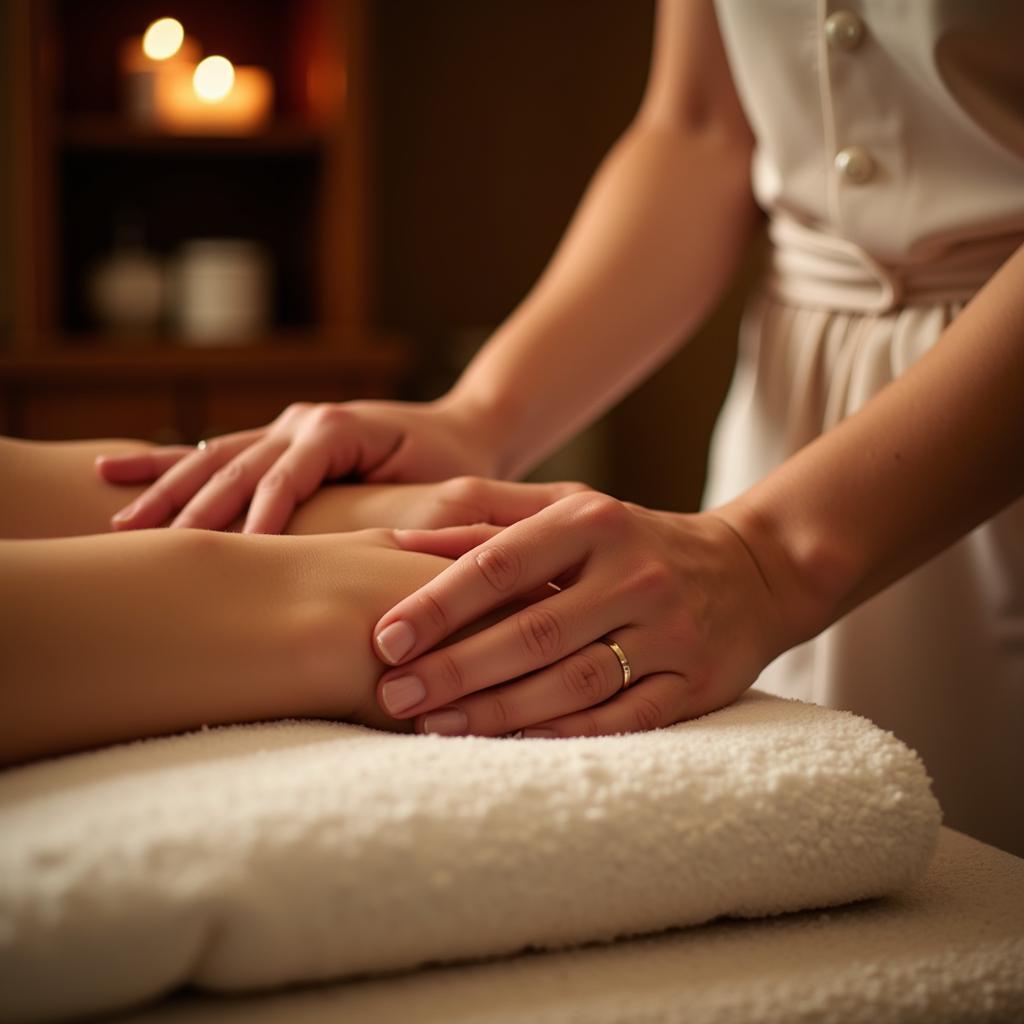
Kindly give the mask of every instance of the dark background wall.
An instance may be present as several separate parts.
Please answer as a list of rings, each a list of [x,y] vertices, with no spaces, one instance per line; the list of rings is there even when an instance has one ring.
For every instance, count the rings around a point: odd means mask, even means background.
[[[12,205],[8,200],[12,189],[10,170],[13,157],[12,144],[8,43],[7,35],[8,21],[6,10],[0,10],[0,196],[3,200],[0,204],[0,338],[5,337],[10,330],[13,318],[12,303],[13,254],[10,240],[13,234]]]

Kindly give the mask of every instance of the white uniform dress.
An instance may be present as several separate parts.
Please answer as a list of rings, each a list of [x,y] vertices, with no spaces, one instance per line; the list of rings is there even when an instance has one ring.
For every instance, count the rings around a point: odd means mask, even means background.
[[[736,376],[714,436],[706,505],[720,504],[748,487],[799,448],[859,408],[928,349],[978,288],[1024,241],[1024,3],[1014,0],[718,0],[718,15],[735,80],[756,138],[752,183],[758,201],[769,214],[774,257],[767,281],[745,315]],[[758,688],[864,714],[920,752],[933,778],[948,824],[1024,856],[1024,502],[1018,502],[922,567],[849,614],[816,639],[778,658],[759,678]]]

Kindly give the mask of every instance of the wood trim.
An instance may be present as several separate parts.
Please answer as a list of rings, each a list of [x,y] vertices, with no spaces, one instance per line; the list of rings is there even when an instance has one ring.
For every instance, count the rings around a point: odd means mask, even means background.
[[[90,384],[128,379],[157,379],[165,381],[187,379],[234,382],[258,380],[274,380],[321,375],[342,377],[367,373],[383,374],[398,382],[408,371],[411,361],[408,348],[389,336],[378,335],[368,340],[351,340],[345,350],[331,349],[323,345],[287,346],[279,344],[214,349],[156,348],[139,351],[105,345],[90,349],[54,348],[48,352],[26,353],[0,359],[0,385],[14,382],[35,381],[43,382],[70,381],[86,387]]]
[[[370,17],[367,0],[325,0],[323,8],[325,56],[330,84],[330,101],[322,187],[324,191],[324,236],[322,240],[321,281],[324,320],[331,345],[340,346],[360,337],[370,318],[371,267],[375,258],[370,248],[369,213],[373,206],[370,188],[369,153],[373,150],[369,140],[368,39]]]
[[[43,208],[50,197],[48,170],[41,159],[42,129],[39,120],[41,101],[41,44],[40,21],[47,3],[30,0],[12,0],[7,6],[9,22],[9,54],[11,62],[11,108],[14,159],[11,167],[13,245],[13,347],[16,352],[35,349],[48,323],[45,315],[46,301],[52,293],[46,278],[47,259],[46,228],[49,217]]]

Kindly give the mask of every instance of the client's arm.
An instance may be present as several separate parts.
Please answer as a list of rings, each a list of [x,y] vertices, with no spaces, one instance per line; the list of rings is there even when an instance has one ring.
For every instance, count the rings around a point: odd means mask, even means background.
[[[0,541],[0,764],[215,724],[289,717],[326,717],[391,728],[410,728],[378,712],[372,691],[381,668],[370,647],[370,626],[388,606],[434,576],[446,561],[396,550],[388,530],[296,538],[240,536],[196,531],[162,531],[54,540]]]
[[[147,442],[124,440],[45,442],[0,439],[0,537],[20,539],[75,536],[109,532],[111,516],[145,489],[143,485],[114,485],[101,480],[93,465],[98,455],[138,453],[145,458],[152,447]],[[297,510],[286,531],[292,534],[330,533],[379,527],[406,528],[432,528],[485,521],[504,525],[530,515],[566,494],[583,489],[579,484],[521,484],[462,477],[440,483],[331,486],[323,488]]]

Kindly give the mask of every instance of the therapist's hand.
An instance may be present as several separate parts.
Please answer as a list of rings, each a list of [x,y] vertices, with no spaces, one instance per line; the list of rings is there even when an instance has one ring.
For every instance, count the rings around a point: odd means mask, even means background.
[[[381,660],[394,666],[378,683],[378,701],[394,718],[415,718],[417,731],[494,736],[524,730],[527,736],[596,735],[648,730],[706,713],[734,701],[754,680],[762,668],[786,647],[781,609],[748,546],[731,525],[714,513],[683,515],[646,510],[594,492],[570,495],[503,531],[484,526],[398,533],[399,543],[407,549],[457,558],[455,563],[383,616],[373,631]],[[464,639],[437,647],[459,628],[547,583],[554,583],[549,596]],[[602,636],[615,641],[629,661],[632,679],[623,690],[624,667]]]
[[[169,522],[173,527],[226,528],[248,507],[243,530],[252,533],[282,532],[296,507],[327,481],[351,477],[375,483],[433,481],[462,476],[494,476],[488,437],[479,419],[443,400],[424,404],[376,401],[291,406],[267,427],[220,436],[197,448],[171,447],[138,454],[103,457],[96,461],[99,474],[110,483],[153,483],[143,494],[111,519],[115,530],[157,527]]]

